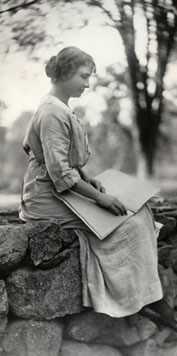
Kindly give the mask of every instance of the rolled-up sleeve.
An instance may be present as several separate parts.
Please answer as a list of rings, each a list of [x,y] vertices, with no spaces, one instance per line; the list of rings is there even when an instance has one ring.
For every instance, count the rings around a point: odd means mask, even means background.
[[[68,157],[69,157],[70,137],[71,134],[70,131],[69,123],[67,122],[65,117],[62,117],[63,113],[61,113],[61,118],[55,115],[50,113],[43,116],[40,123],[40,138],[42,146],[46,168],[51,179],[54,184],[57,191],[61,192],[68,189],[72,187],[79,182],[81,178],[77,169],[70,167]]]

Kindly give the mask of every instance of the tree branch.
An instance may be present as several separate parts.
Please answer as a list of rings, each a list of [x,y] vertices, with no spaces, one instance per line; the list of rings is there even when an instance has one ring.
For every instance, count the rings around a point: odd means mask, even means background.
[[[110,11],[103,6],[100,2],[101,1],[95,0],[90,0],[88,3],[89,5],[94,6],[99,8],[110,18],[113,23],[113,27],[118,28],[120,24],[118,21],[116,21]]]
[[[28,3],[25,2],[19,5],[11,7],[5,10],[0,11],[0,14],[8,12],[16,12],[21,9],[25,9],[30,6],[40,1],[41,0],[31,0],[33,1],[29,1]]]

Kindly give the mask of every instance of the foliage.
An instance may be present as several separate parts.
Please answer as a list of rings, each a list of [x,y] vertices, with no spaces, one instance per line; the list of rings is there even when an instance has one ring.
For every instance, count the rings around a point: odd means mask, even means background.
[[[42,41],[50,41],[45,30],[45,21],[49,13],[54,6],[59,17],[59,27],[62,28],[78,26],[82,27],[92,21],[90,14],[91,9],[95,11],[99,10],[103,17],[103,22],[109,24],[115,28],[121,35],[124,44],[127,60],[135,111],[136,111],[136,121],[139,132],[139,138],[142,151],[146,162],[148,174],[153,174],[153,164],[156,151],[160,125],[162,120],[163,106],[164,78],[172,49],[176,39],[177,23],[177,5],[176,0],[112,0],[108,1],[102,0],[87,0],[83,2],[76,0],[65,1],[53,0],[49,2],[45,0],[31,1],[17,1],[16,9],[13,8],[14,1],[1,0],[4,7],[8,5],[9,10],[3,13],[2,24],[5,29],[10,22],[10,39],[7,51],[11,49],[11,44],[16,43],[21,48],[28,48],[31,50]],[[73,16],[67,12],[72,10],[75,9],[78,15],[75,21]],[[87,4],[89,11],[83,12]],[[8,14],[14,15],[9,18]],[[20,21],[17,15],[20,14]]]
[[[3,176],[6,180],[6,184],[8,184],[8,190],[12,193],[17,193],[21,191],[21,189],[24,173],[27,166],[28,159],[22,148],[22,144],[24,137],[27,125],[32,115],[32,112],[23,112],[17,120],[15,121],[13,126],[7,132],[7,134],[4,140],[3,146],[4,150],[4,155],[5,159],[0,159],[1,163],[3,167]],[[1,149],[1,142],[0,147]]]
[[[109,10],[105,5],[103,1],[95,0],[91,0],[90,3],[93,6],[97,6],[104,10],[111,19],[114,25],[121,34],[125,48],[131,81],[132,89],[136,111],[136,118],[138,127],[141,146],[147,162],[147,169],[150,174],[153,172],[153,163],[157,142],[163,107],[163,93],[164,85],[163,81],[169,58],[175,39],[177,28],[177,4],[175,0],[148,0],[138,1],[130,0],[114,1],[114,11]],[[144,42],[138,50],[137,44],[140,39],[141,32],[144,32]],[[141,18],[141,29],[137,24]],[[117,7],[117,11],[115,16],[115,7]]]
[[[38,26],[38,19],[43,17],[42,7],[39,8],[40,0],[27,0],[29,1],[17,0],[14,5],[14,0],[0,0],[1,6],[0,17],[0,21],[1,31],[0,29],[1,39],[0,41],[1,45],[1,54],[8,53],[13,50],[20,49],[27,47],[32,50],[37,43],[44,40],[45,34],[42,28]],[[7,38],[7,41],[4,41],[4,38]]]
[[[0,34],[1,54],[7,54],[14,51],[24,51],[35,60],[39,58],[38,54],[40,46],[47,48],[54,47],[63,43],[63,36],[66,30],[69,31],[75,28],[82,28],[87,25],[89,21],[92,21],[94,15],[97,15],[97,10],[93,9],[93,11],[88,11],[88,5],[80,0],[73,1],[63,0],[38,0],[30,1],[32,0],[17,0],[14,7],[14,0],[0,0],[1,5],[3,10],[0,13]],[[58,24],[55,29],[55,38],[50,34],[50,30],[48,26],[48,18],[54,18],[53,25],[57,17]],[[4,42],[4,38],[8,39]],[[103,21],[105,24],[105,17]]]

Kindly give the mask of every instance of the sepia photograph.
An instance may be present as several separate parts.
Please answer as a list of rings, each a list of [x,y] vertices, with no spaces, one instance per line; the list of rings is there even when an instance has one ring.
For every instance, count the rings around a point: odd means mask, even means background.
[[[177,4],[175,0],[0,0],[0,356],[177,356]]]

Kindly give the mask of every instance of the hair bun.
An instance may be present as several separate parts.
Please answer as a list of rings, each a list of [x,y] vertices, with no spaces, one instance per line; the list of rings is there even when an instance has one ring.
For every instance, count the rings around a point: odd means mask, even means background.
[[[55,77],[56,71],[56,56],[52,56],[49,60],[45,68],[46,75],[51,78]]]

